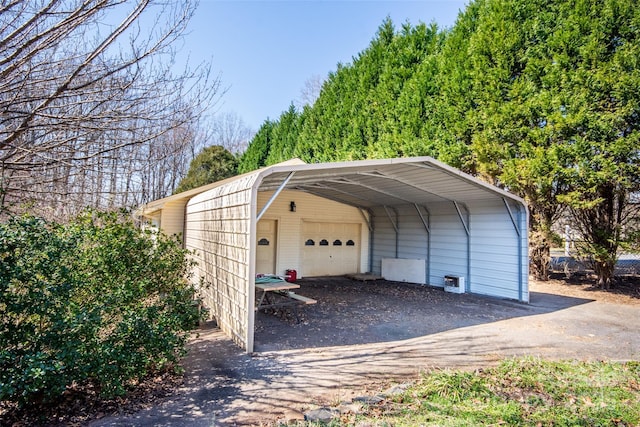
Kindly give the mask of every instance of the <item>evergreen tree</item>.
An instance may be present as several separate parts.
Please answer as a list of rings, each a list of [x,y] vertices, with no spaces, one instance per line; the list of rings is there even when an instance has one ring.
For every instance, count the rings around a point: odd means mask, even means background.
[[[272,130],[271,137],[272,137],[268,155],[264,165],[270,165],[288,160],[295,157],[294,152],[298,138],[301,118],[294,105],[292,103],[287,111],[283,112],[274,126]]]
[[[241,157],[238,166],[238,173],[244,173],[249,172],[265,166],[271,147],[273,130],[277,123],[266,119],[254,137],[246,150]]]
[[[547,279],[548,273],[551,227],[562,212],[562,205],[556,197],[567,189],[562,172],[569,165],[566,154],[566,136],[558,125],[558,108],[561,102],[556,86],[562,81],[562,74],[546,75],[553,61],[546,43],[556,26],[558,2],[545,0],[529,1],[517,0],[475,2],[460,16],[443,52],[442,61],[447,65],[441,68],[442,89],[440,105],[446,116],[443,124],[451,124],[453,132],[440,151],[440,157],[451,163],[446,153],[466,156],[466,169],[497,185],[504,186],[525,198],[529,205],[531,216],[531,234],[530,245],[531,271],[538,279]]]
[[[227,178],[233,176],[237,173],[238,160],[233,154],[223,147],[215,145],[203,149],[192,161],[186,176],[180,182],[174,193],[175,194],[195,188]]]
[[[416,92],[416,88],[430,85],[415,81],[417,70],[424,68],[425,61],[433,64],[433,60],[442,40],[442,35],[435,25],[427,26],[423,24],[413,27],[408,24],[403,25],[401,31],[397,33],[391,20],[386,18],[369,47],[355,57],[352,64],[339,64],[337,70],[329,75],[320,95],[313,106],[302,113],[303,121],[295,154],[307,161],[322,161],[351,160],[371,158],[397,157],[418,151],[415,141],[419,136],[420,125],[415,123],[428,113],[420,112],[416,113],[405,104],[410,101],[415,105],[425,106],[423,99],[429,92]],[[413,133],[400,124],[413,120]]]
[[[569,207],[573,223],[585,241],[578,248],[590,260],[601,287],[609,288],[620,249],[626,249],[637,242],[639,206],[631,203],[631,197],[640,191],[640,13],[637,2],[630,0],[591,1],[583,0],[571,5],[565,2],[560,9],[565,25],[551,40],[550,46],[563,46],[565,51],[571,49],[572,56],[556,54],[563,70],[564,94],[563,115],[571,125],[571,134],[568,140],[572,167],[564,171],[570,190],[560,198]]]
[[[610,281],[620,245],[624,246],[633,232],[633,215],[628,204],[630,193],[638,190],[638,126],[640,93],[639,58],[640,15],[632,0],[583,0],[579,1],[523,0],[489,0],[476,2],[471,9],[476,13],[463,15],[457,23],[473,29],[462,46],[466,53],[465,76],[468,80],[470,107],[464,116],[471,133],[470,146],[478,173],[526,198],[531,210],[531,247],[532,273],[545,279],[551,229],[565,207],[569,209],[572,224],[579,229],[583,243],[580,251],[592,262],[600,284],[606,287]]]
[[[316,102],[299,113],[292,108],[257,134],[242,162],[244,171],[295,156],[309,162],[420,155],[430,155],[526,198],[531,212],[530,256],[532,273],[538,278],[547,279],[552,228],[567,217],[582,235],[581,253],[592,261],[601,285],[608,287],[619,250],[632,245],[638,233],[638,205],[629,204],[632,196],[640,193],[638,156],[640,116],[640,10],[632,0],[473,0],[449,31],[439,31],[435,25],[404,25],[398,33],[389,19],[383,22],[370,45],[353,59],[352,64],[339,64],[326,80]]]

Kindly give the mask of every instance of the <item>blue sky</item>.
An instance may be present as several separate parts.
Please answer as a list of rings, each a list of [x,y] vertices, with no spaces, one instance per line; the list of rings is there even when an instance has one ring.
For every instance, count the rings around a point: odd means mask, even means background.
[[[191,23],[182,54],[189,53],[192,64],[211,59],[214,72],[220,74],[223,86],[228,89],[217,107],[220,112],[234,112],[256,131],[267,118],[276,119],[294,101],[298,99],[306,81],[316,74],[324,78],[339,62],[346,63],[367,47],[384,19],[389,16],[397,27],[406,22],[413,24],[435,22],[441,27],[452,26],[460,10],[465,8],[466,1],[423,0],[419,1],[367,1],[353,0],[331,1],[284,1],[202,0]]]

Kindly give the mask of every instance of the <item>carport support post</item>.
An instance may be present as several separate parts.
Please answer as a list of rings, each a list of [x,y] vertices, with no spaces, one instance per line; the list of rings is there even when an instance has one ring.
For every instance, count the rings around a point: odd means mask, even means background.
[[[250,219],[249,234],[250,238],[249,247],[249,265],[247,271],[247,306],[248,316],[246,336],[246,346],[245,350],[249,353],[253,352],[255,328],[255,278],[256,256],[256,240],[255,240],[257,224],[267,210],[286,186],[295,173],[293,170],[287,176],[259,213],[256,214],[255,220]],[[251,211],[257,212],[257,198],[258,190],[262,177],[260,176],[253,185],[251,189]]]
[[[387,215],[395,231],[395,258],[398,258],[399,235],[399,228],[397,223],[398,219],[398,215],[394,208],[394,212],[396,215],[396,220],[393,219],[388,207],[385,204],[384,208]]]
[[[518,250],[518,297],[521,302],[523,299],[523,277],[522,246],[522,235],[519,224],[521,224],[521,212],[519,208],[517,210],[517,219],[515,218],[509,205],[505,197],[502,198],[515,230],[518,240],[517,244]]]
[[[358,208],[361,214],[367,225],[369,231],[368,246],[369,246],[368,250],[369,256],[368,271],[371,272],[373,271],[373,244],[374,234],[373,215],[371,211],[367,209],[366,211],[364,208]]]
[[[465,281],[465,292],[468,292],[470,288],[470,284],[471,266],[470,260],[471,250],[470,233],[469,222],[470,217],[468,208],[465,207],[466,217],[466,221],[463,215],[457,202],[453,201],[456,211],[463,226],[466,233],[467,239],[467,261],[466,259],[467,267],[467,277]]]
[[[414,202],[414,206],[424,226],[427,233],[427,249],[426,272],[426,283],[429,284],[430,280],[430,272],[431,244],[430,219],[430,213],[428,208],[424,207],[427,214],[427,218],[424,217],[421,211],[419,206]]]

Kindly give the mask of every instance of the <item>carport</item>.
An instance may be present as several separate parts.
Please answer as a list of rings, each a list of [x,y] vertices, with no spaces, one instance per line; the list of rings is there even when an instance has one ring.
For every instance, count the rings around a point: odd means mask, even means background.
[[[141,211],[157,213],[164,206],[183,206],[185,248],[195,251],[196,266],[194,280],[203,279],[202,297],[221,328],[248,352],[253,351],[255,288],[256,266],[264,262],[260,250],[274,242],[273,258],[266,261],[279,274],[284,274],[283,267],[295,269],[305,276],[305,270],[317,275],[323,271],[319,264],[340,272],[340,268],[355,268],[354,273],[371,273],[388,279],[450,288],[457,284],[456,292],[467,292],[528,302],[528,211],[522,199],[428,157],[311,164],[293,161],[268,167],[204,187],[200,193],[193,190],[181,199],[177,195],[150,204]],[[356,260],[346,267],[333,261],[346,259],[347,254]],[[277,225],[277,232],[261,226],[268,218]],[[344,238],[333,238],[331,232],[344,234]],[[262,233],[273,233],[268,237],[261,237]]]

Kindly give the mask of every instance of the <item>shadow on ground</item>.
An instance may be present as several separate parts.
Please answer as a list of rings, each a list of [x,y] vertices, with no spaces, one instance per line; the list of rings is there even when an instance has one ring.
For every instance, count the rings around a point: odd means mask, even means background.
[[[529,304],[474,295],[447,293],[441,288],[381,280],[364,282],[341,277],[313,278],[298,281],[301,286],[297,293],[317,300],[317,304],[298,307],[293,310],[263,311],[256,313],[255,352],[390,342],[414,338],[460,328],[517,317],[536,315],[587,303],[594,300],[531,292]]]
[[[90,426],[124,426],[167,427],[172,426],[197,427],[227,425],[222,419],[247,420],[247,412],[252,412],[251,422],[234,421],[228,425],[257,425],[261,422],[255,418],[255,409],[265,399],[260,396],[260,392],[271,388],[271,384],[277,384],[281,378],[293,375],[286,364],[271,358],[256,358],[247,354],[230,340],[216,327],[215,322],[209,322],[201,327],[189,346],[189,352],[183,363],[185,367],[184,383],[173,396],[145,409],[132,413],[106,417],[92,422]],[[265,407],[284,408],[290,407],[300,402],[287,401],[286,397],[282,397],[276,406],[272,401],[263,403]]]
[[[169,399],[134,414],[108,417],[94,422],[92,426],[212,426],[263,425],[287,417],[291,410],[302,412],[314,406],[346,401],[370,391],[374,394],[390,384],[414,379],[425,370],[448,367],[465,368],[486,367],[506,357],[518,355],[532,355],[548,358],[589,358],[595,360],[637,359],[640,355],[640,337],[634,323],[628,320],[640,317],[640,307],[608,304],[588,299],[532,292],[528,304],[469,295],[448,294],[441,289],[384,281],[363,283],[341,278],[303,279],[299,293],[317,300],[317,304],[303,307],[297,317],[256,313],[256,352],[249,356],[213,325],[205,325],[189,345],[189,353],[185,360],[185,384]]]

